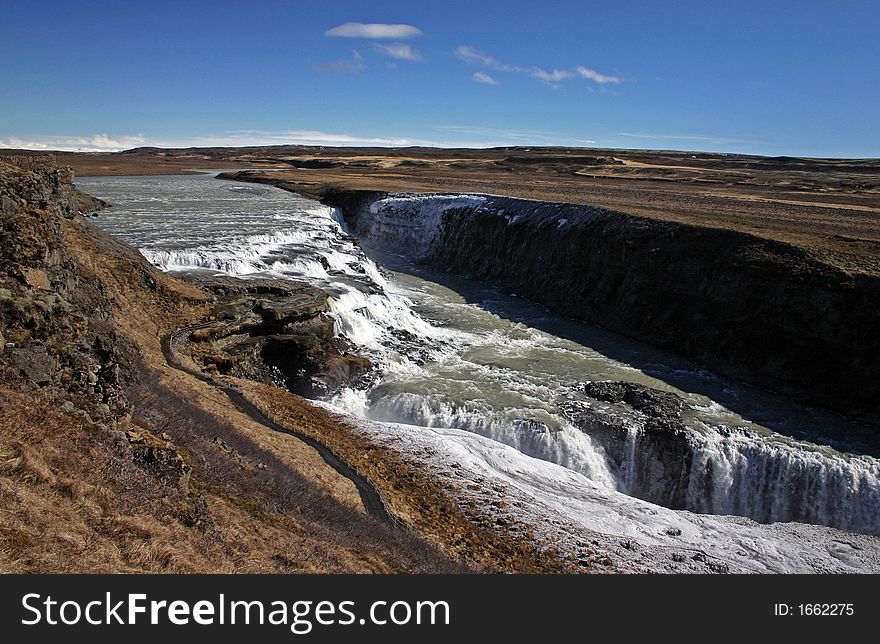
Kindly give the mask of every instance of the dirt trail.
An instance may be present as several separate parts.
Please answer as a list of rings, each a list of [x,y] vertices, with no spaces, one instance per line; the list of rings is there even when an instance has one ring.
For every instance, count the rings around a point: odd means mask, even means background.
[[[247,415],[253,420],[273,431],[290,435],[316,450],[326,463],[338,473],[348,479],[356,486],[366,512],[373,517],[383,522],[400,527],[405,526],[388,509],[375,485],[368,479],[357,472],[325,445],[306,435],[281,425],[269,418],[267,414],[251,402],[237,389],[218,381],[203,373],[186,366],[177,355],[175,345],[194,330],[211,326],[213,323],[208,322],[180,328],[162,339],[162,351],[169,366],[188,374],[222,391],[239,410]]]

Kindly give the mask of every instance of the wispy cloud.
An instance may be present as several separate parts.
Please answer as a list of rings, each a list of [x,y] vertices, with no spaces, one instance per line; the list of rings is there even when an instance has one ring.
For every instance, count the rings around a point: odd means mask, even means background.
[[[374,50],[381,54],[394,59],[417,62],[423,60],[422,55],[416,50],[409,45],[404,43],[395,43],[391,44],[377,44],[373,46]]]
[[[370,23],[348,22],[325,31],[325,35],[332,37],[396,40],[402,40],[420,36],[423,32],[415,26],[404,24]]]
[[[326,73],[355,74],[362,72],[366,67],[362,56],[357,51],[353,51],[351,59],[340,59],[324,64],[317,64],[312,67],[317,71]]]
[[[674,134],[656,134],[642,133],[620,132],[619,135],[624,137],[649,140],[676,141],[686,141],[701,142],[717,144],[729,144],[733,143],[744,144],[766,144],[766,141],[759,141],[738,139],[704,135]]]
[[[472,79],[476,82],[491,85],[499,85],[498,81],[488,74],[479,71],[472,74]]]
[[[47,151],[114,152],[144,146],[167,148],[269,146],[282,145],[389,147],[406,147],[410,146],[480,148],[517,145],[595,145],[593,140],[567,136],[552,132],[494,128],[464,125],[431,126],[428,130],[436,132],[437,136],[432,138],[384,136],[310,129],[293,129],[276,131],[262,130],[239,130],[191,137],[171,138],[130,135],[109,136],[105,134],[78,136],[15,137],[0,139],[0,148],[12,148]]]
[[[523,74],[541,81],[552,84],[579,78],[587,79],[601,84],[622,82],[620,77],[605,75],[583,66],[579,66],[574,70],[563,70],[557,69],[547,70],[537,66],[518,66],[505,63],[471,46],[461,45],[455,51],[456,57],[469,64],[479,65],[498,72]]]
[[[562,70],[555,70],[549,71],[538,68],[534,68],[528,72],[530,76],[543,81],[553,83],[571,79],[575,77],[573,72]]]
[[[550,131],[525,129],[510,129],[468,125],[437,125],[435,129],[445,132],[451,132],[458,135],[482,137],[487,143],[483,147],[519,145],[596,145],[596,141],[592,139],[573,137]]]
[[[110,137],[106,134],[96,134],[84,136],[46,136],[30,138],[15,137],[0,139],[0,148],[35,150],[48,150],[86,152],[101,152],[118,151],[140,146],[145,144],[146,138],[140,135],[127,135]]]
[[[605,75],[583,66],[579,66],[575,69],[579,75],[584,78],[589,79],[601,84],[612,83],[617,84],[623,82],[620,78],[616,76]]]
[[[460,59],[469,63],[481,64],[492,69],[500,71],[515,71],[517,68],[502,64],[500,61],[470,46],[459,46],[455,51],[455,55]]]

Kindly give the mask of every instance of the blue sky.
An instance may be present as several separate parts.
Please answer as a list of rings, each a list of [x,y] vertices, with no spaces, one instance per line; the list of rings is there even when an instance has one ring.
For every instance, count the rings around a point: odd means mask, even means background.
[[[290,143],[408,145],[558,145],[675,149],[820,156],[880,156],[880,2],[741,0],[737,2],[443,1],[434,2],[296,1],[127,2],[2,0],[0,29],[0,146],[100,150],[149,145],[179,146]]]

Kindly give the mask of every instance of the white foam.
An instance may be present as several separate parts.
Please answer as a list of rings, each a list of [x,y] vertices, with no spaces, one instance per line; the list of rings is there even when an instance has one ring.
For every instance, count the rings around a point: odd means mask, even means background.
[[[375,441],[417,464],[444,483],[456,499],[486,512],[494,512],[491,500],[502,500],[517,520],[529,525],[536,539],[547,547],[567,553],[579,552],[584,542],[597,544],[594,549],[611,551],[618,570],[665,572],[678,569],[709,571],[692,563],[695,553],[713,565],[726,565],[730,572],[786,573],[825,572],[867,573],[880,571],[880,549],[874,536],[846,535],[829,528],[799,524],[762,525],[744,518],[705,515],[667,509],[618,493],[577,471],[531,457],[514,448],[471,432],[439,427],[430,428],[345,417]],[[317,403],[338,413],[345,413],[331,405]],[[674,561],[687,561],[691,567],[683,566]]]

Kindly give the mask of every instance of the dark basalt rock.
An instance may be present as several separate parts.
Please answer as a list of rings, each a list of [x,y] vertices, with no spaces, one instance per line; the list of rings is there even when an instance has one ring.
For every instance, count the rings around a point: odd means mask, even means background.
[[[621,415],[599,410],[585,403],[571,402],[564,409],[565,416],[577,427],[599,442],[612,464],[618,471],[628,494],[674,509],[686,509],[688,484],[693,457],[693,448],[688,431],[681,419],[684,402],[678,395],[633,383],[614,381],[582,383],[579,388],[595,399],[627,406],[638,413],[628,422]]]
[[[245,280],[229,277],[199,277],[188,278],[218,295],[215,309],[217,325],[194,330],[190,336],[196,358],[209,368],[222,373],[284,387],[307,398],[326,395],[364,376],[371,368],[370,360],[350,353],[344,341],[334,337],[333,321],[328,317],[328,295],[320,289],[291,280]]]
[[[633,408],[644,413],[649,416],[660,419],[679,419],[684,408],[684,402],[678,395],[668,392],[664,392],[645,386],[634,383],[621,381],[594,381],[581,384],[579,388],[590,397],[614,403],[624,402]]]
[[[6,350],[6,358],[9,365],[16,369],[23,375],[38,385],[46,385],[52,381],[58,366],[57,360],[48,353],[47,347],[38,345],[24,348],[13,348]]]

